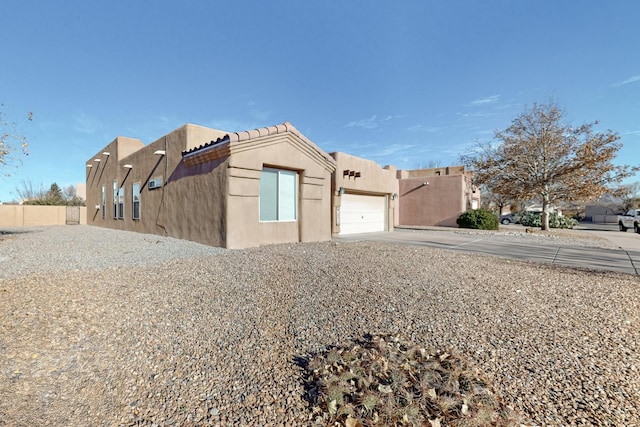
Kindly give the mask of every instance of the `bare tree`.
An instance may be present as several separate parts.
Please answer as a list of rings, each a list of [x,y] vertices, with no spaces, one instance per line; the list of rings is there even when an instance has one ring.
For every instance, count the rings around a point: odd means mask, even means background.
[[[634,209],[640,207],[640,182],[635,182],[633,183],[621,185],[612,189],[610,193],[605,193],[599,200],[599,204],[611,208],[612,210],[620,213],[624,213],[631,209]]]
[[[442,163],[441,161],[437,160],[431,160],[427,161],[421,161],[417,163],[416,164],[416,169],[424,169],[439,168]]]
[[[22,126],[27,120],[31,122],[33,115],[30,111],[21,122],[14,121],[9,111],[4,104],[0,104],[0,170],[3,175],[8,176],[21,164],[21,156],[29,154],[27,140],[22,131]]]
[[[637,171],[638,167],[616,166],[612,162],[621,147],[618,135],[612,132],[594,132],[593,127],[597,122],[584,124],[575,128],[562,122],[564,114],[556,104],[551,102],[544,104],[535,104],[515,118],[507,129],[495,132],[495,142],[477,143],[475,151],[461,158],[462,163],[472,169],[477,183],[489,186],[493,192],[512,200],[537,199],[543,204],[542,229],[548,230],[550,208],[554,203],[569,202],[577,200],[594,200],[610,190],[609,185],[617,184]]]
[[[36,184],[30,179],[26,179],[21,181],[20,185],[16,188],[14,192],[17,196],[19,200],[18,201],[23,203],[32,200],[36,200],[41,199],[45,197],[47,192],[44,187],[42,183]]]

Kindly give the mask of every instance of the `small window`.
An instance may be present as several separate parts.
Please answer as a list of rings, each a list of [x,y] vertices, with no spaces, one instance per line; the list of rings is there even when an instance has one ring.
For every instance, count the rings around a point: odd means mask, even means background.
[[[118,218],[118,182],[114,180],[113,185],[113,218],[116,219]]]
[[[124,188],[120,187],[118,191],[118,218],[120,219],[124,219]]]
[[[102,219],[105,219],[106,215],[105,208],[106,210],[106,185],[104,184],[102,185],[101,202],[101,208],[102,214],[101,212]]]
[[[297,186],[298,176],[297,172],[293,171],[264,168],[262,171],[260,181],[260,208],[259,217],[260,221],[295,221],[297,218]]]
[[[140,183],[134,183],[132,187],[132,217],[135,221],[136,220],[140,219]]]

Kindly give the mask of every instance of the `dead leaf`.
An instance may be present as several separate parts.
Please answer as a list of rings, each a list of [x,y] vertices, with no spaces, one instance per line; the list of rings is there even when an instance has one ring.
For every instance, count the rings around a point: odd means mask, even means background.
[[[337,412],[337,400],[333,400],[328,403],[328,409],[331,414],[336,414]]]
[[[429,420],[429,422],[431,425],[431,427],[441,427],[441,423],[440,422],[441,418],[436,418],[432,420]]]
[[[345,427],[364,427],[362,423],[357,419],[351,417],[351,415],[349,415],[346,420],[345,423]]]
[[[437,394],[435,389],[433,388],[428,390],[428,395],[433,398],[437,398]]]
[[[392,391],[391,387],[388,385],[380,385],[379,384],[378,389],[381,393],[391,393]]]

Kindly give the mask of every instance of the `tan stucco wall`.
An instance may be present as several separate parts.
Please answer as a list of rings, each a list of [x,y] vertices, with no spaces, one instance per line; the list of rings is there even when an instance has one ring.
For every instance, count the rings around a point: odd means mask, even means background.
[[[410,226],[457,226],[456,220],[460,214],[466,211],[466,203],[464,189],[464,175],[445,176],[430,176],[426,178],[399,179],[399,225]]]
[[[290,134],[262,137],[253,142],[258,148],[235,153],[230,157],[229,170],[227,217],[228,232],[227,239],[227,248],[238,248],[275,243],[322,241],[331,240],[330,218],[331,204],[330,198],[331,184],[331,171],[327,169],[326,162],[322,162],[305,152],[306,143],[300,140],[297,136]],[[263,167],[298,171],[298,199],[297,220],[293,222],[259,222],[259,208],[260,174]]]
[[[29,205],[0,205],[0,227],[22,227],[35,226],[66,225],[67,206],[51,206]],[[86,207],[80,207],[80,224],[87,224],[87,211]]]
[[[166,231],[166,235],[189,240],[213,246],[227,247],[226,236],[227,225],[225,188],[227,187],[227,178],[228,158],[219,161],[206,163],[190,167],[186,167],[183,162],[179,164],[168,180],[164,190],[151,190],[150,192],[156,191],[161,195],[165,191],[164,197],[160,202],[157,225]]]
[[[393,194],[398,194],[399,189],[396,177],[397,171],[395,166],[387,166],[383,168],[374,161],[339,152],[335,152],[330,154],[336,161],[336,170],[332,178],[332,190],[333,204],[331,212],[332,235],[337,236],[340,232],[340,227],[337,223],[337,211],[341,204],[340,188],[344,188],[345,193],[377,195],[386,195],[388,208],[386,230],[393,230],[395,214],[397,207],[397,200],[393,198]],[[345,175],[345,171],[352,171],[361,173],[359,177]]]
[[[86,200],[86,183],[77,183],[76,186],[76,196],[82,199]]]
[[[186,200],[181,194],[181,190],[195,194],[213,194],[208,179],[200,180],[199,184],[194,184],[193,171],[186,175],[183,167],[178,168],[182,161],[182,152],[189,148],[200,146],[223,136],[224,132],[195,125],[188,124],[145,146],[140,140],[130,138],[119,137],[95,155],[88,163],[92,163],[94,158],[100,158],[102,162],[94,162],[87,175],[87,205],[90,209],[88,224],[145,233],[177,237],[217,246],[224,246],[224,233],[219,229],[221,220],[213,220],[215,230],[210,230],[208,225],[198,220],[204,215],[202,210],[194,209],[194,201],[201,202],[202,208],[215,219],[215,212],[223,211],[223,207],[219,206],[212,212],[212,198],[201,200],[199,195]],[[113,183],[116,179],[119,187],[124,188],[124,219],[113,219]],[[133,220],[132,215],[132,187],[135,182],[141,185],[140,202],[140,220]],[[95,207],[100,205],[102,184],[106,185],[106,205],[104,220],[100,210]],[[160,188],[148,189],[149,180],[161,178],[163,184]],[[154,154],[157,150],[165,151],[165,155]],[[216,176],[221,172],[206,171]],[[211,178],[211,183],[219,183],[215,178]],[[132,165],[131,169],[124,168],[124,165]],[[110,156],[104,156],[102,152],[109,152]],[[170,182],[176,185],[166,185]]]

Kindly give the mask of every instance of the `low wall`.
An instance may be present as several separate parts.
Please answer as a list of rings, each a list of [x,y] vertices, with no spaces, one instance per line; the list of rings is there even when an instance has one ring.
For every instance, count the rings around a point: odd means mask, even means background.
[[[618,221],[618,215],[593,215],[592,220],[593,223],[599,223],[597,224],[604,223],[617,223]]]
[[[65,225],[67,222],[67,206],[51,206],[29,205],[0,205],[0,227],[21,227],[34,226]],[[79,220],[80,224],[86,224],[86,207],[81,205],[79,214],[80,216]]]

